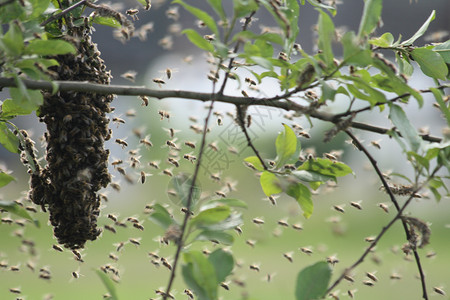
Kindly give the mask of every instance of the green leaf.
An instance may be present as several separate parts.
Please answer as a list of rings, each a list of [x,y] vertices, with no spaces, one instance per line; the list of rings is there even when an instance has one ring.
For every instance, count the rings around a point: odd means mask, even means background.
[[[230,234],[226,232],[222,231],[204,230],[203,229],[195,238],[195,240],[206,241],[212,241],[220,243],[226,245],[232,245],[234,241],[234,237]]]
[[[11,56],[19,56],[22,54],[24,46],[24,39],[23,34],[18,24],[14,23],[9,23],[9,29],[6,33],[0,40],[0,48],[7,54]]]
[[[330,268],[327,262],[321,261],[307,267],[300,271],[297,277],[295,295],[297,300],[315,300],[324,298],[326,293],[329,282],[331,278],[332,273]]]
[[[226,277],[231,274],[232,271],[234,266],[234,259],[231,253],[230,253],[219,248],[213,252],[208,256],[208,260],[212,263],[216,272],[216,276],[217,280],[219,283],[225,281]]]
[[[410,64],[409,59],[401,58],[396,52],[396,60],[399,68],[399,72],[409,77],[413,74],[414,69],[412,65]]]
[[[199,299],[204,300],[213,300],[217,299],[217,294],[218,282],[216,276],[216,272],[213,264],[199,251],[193,251],[185,252],[184,257],[189,269],[187,273],[191,273],[192,277],[191,279],[186,280],[186,276],[183,274],[186,284],[190,285],[192,278],[196,285],[190,286],[199,296]],[[202,289],[197,293],[199,287]]]
[[[296,152],[297,148],[297,138],[295,132],[287,125],[283,123],[284,131],[279,133],[275,143],[276,147],[277,159],[277,165],[280,167]]]
[[[313,171],[301,170],[296,170],[291,172],[291,175],[300,180],[307,182],[326,182],[330,180],[335,181],[337,181],[336,180],[335,176],[324,175]]]
[[[341,177],[352,173],[352,169],[344,163],[332,161],[328,159],[320,158],[316,158],[314,159],[310,159],[297,168],[300,170],[305,170],[314,172],[322,175],[334,177]]]
[[[318,32],[319,38],[318,45],[320,50],[322,50],[322,54],[320,56],[328,67],[334,65],[334,57],[332,49],[332,42],[335,35],[335,31],[333,22],[326,12],[319,10],[320,14],[318,22]]]
[[[251,164],[259,171],[264,171],[264,168],[261,162],[257,156],[251,156],[246,158],[245,157],[244,161]]]
[[[92,20],[93,23],[97,24],[111,27],[116,28],[121,28],[122,26],[115,17],[105,17],[96,15]]]
[[[206,226],[218,223],[224,220],[230,216],[231,212],[231,210],[229,206],[224,205],[220,205],[215,207],[201,211],[197,216],[193,217],[190,221],[191,224],[201,228],[202,226]]]
[[[400,106],[393,104],[390,107],[390,112],[389,117],[390,119],[396,127],[403,137],[409,144],[412,151],[417,152],[421,146],[422,140],[418,134],[416,130],[411,124],[406,114]]]
[[[252,12],[258,10],[258,5],[256,1],[254,0],[233,0],[233,2],[234,18],[238,19],[243,17]]]
[[[223,8],[222,4],[222,0],[207,0],[210,5],[218,15],[221,19],[222,20],[226,20],[226,15]]]
[[[188,175],[184,173],[180,173],[172,177],[172,178],[169,182],[169,188],[173,188],[176,192],[176,196],[170,196],[170,199],[176,199],[181,202],[176,202],[177,205],[181,205],[187,208],[187,203],[190,190],[192,186],[192,178]],[[197,183],[193,188],[193,192],[191,201],[190,206],[191,208],[195,206],[200,197],[201,193],[201,188]]]
[[[435,11],[434,9],[428,18],[418,31],[409,39],[401,43],[401,45],[405,45],[406,46],[411,45],[420,37],[425,33],[429,25],[435,18]]]
[[[35,18],[40,16],[48,9],[50,2],[50,0],[30,0],[29,2],[31,3],[33,8],[32,13],[30,16],[30,18]]]
[[[29,42],[29,44],[25,48],[25,54],[50,55],[76,54],[77,52],[76,48],[70,43],[66,41],[62,40],[44,40],[36,39]]]
[[[182,267],[182,275],[185,282],[188,287],[193,291],[194,291],[195,295],[198,299],[205,300],[209,299],[208,298],[202,284],[201,283],[197,283],[195,279],[194,280],[193,269],[193,265],[191,262],[190,264],[184,265]]]
[[[345,33],[341,40],[343,48],[344,54],[344,60],[347,64],[359,66],[364,67],[368,66],[372,61],[371,52],[367,47],[361,47],[359,40],[355,35],[354,31],[350,31]]]
[[[20,152],[18,148],[19,144],[19,142],[18,137],[14,134],[4,122],[0,122],[0,144],[1,144],[9,151],[13,153],[18,153]],[[5,173],[0,173],[3,174]]]
[[[202,205],[203,211],[205,208],[205,206],[207,206],[211,205],[211,207],[222,205],[226,205],[230,207],[235,207],[244,208],[248,208],[247,203],[241,200],[232,198],[219,198],[221,199],[216,199],[208,201],[203,207]]]
[[[114,283],[109,276],[102,271],[100,270],[95,270],[96,274],[98,275],[102,282],[105,287],[110,295],[110,299],[114,300],[118,300],[119,299],[117,295],[116,288],[114,284]]]
[[[438,44],[432,50],[438,53],[439,53],[447,64],[450,64],[450,40],[447,40],[446,42]]]
[[[158,204],[154,204],[152,207],[152,212],[149,216],[149,219],[158,225],[165,229],[166,229],[175,222],[175,221],[168,211],[162,205]]]
[[[371,34],[375,29],[381,17],[382,5],[382,0],[364,0],[364,8],[362,18],[360,22],[358,36],[360,39],[364,36]]]
[[[216,22],[209,14],[204,11],[200,9],[185,3],[184,1],[180,0],[175,0],[171,3],[176,3],[181,5],[193,15],[200,20],[203,21],[206,26],[215,34],[216,38],[220,39],[219,38],[219,32],[217,27]]]
[[[239,226],[243,224],[242,214],[238,213],[231,213],[229,217],[222,221],[217,223],[206,225],[204,225],[200,228],[210,231],[220,231],[222,232],[228,230],[233,229],[237,226]]]
[[[425,48],[416,48],[410,53],[412,57],[419,65],[424,74],[433,78],[438,79],[445,80],[448,73],[448,69],[446,64],[442,56],[432,50]]]
[[[304,218],[308,218],[312,215],[314,206],[311,197],[311,193],[308,187],[301,183],[297,183],[293,184],[290,184],[285,193],[292,197],[297,201],[301,208],[303,212]]]
[[[8,184],[12,181],[16,180],[15,179],[14,177],[1,171],[0,172],[0,188],[7,185]],[[15,202],[10,202],[13,203]]]
[[[437,103],[438,103],[441,110],[446,118],[447,122],[447,126],[450,126],[450,111],[443,99],[442,94],[438,89],[434,88],[430,88],[430,89],[433,94],[435,98]]]
[[[38,220],[32,218],[26,210],[26,209],[19,205],[15,202],[11,202],[5,201],[0,200],[0,208],[9,212],[13,214],[21,217],[33,222],[35,226],[39,228],[40,224]],[[10,180],[9,175],[4,173],[0,173],[0,182],[5,185],[4,183]]]
[[[373,38],[369,40],[369,43],[375,46],[381,47],[384,48],[391,47],[394,42],[394,38],[392,34],[388,32],[386,33],[385,33],[381,36],[377,38]]]
[[[199,48],[205,50],[209,52],[213,52],[214,50],[214,46],[202,37],[199,33],[192,29],[186,29],[182,31],[182,34],[185,34],[191,42],[192,43]]]
[[[260,179],[260,183],[262,188],[265,195],[269,196],[280,193],[282,192],[281,181],[274,174],[267,171],[265,171],[261,174]]]
[[[336,13],[337,12],[335,8],[332,6],[327,5],[320,2],[316,0],[308,0],[308,2],[312,5],[316,7],[320,7],[321,8],[326,9],[332,13],[333,15],[333,17]],[[303,2],[302,4],[304,4]],[[303,1],[304,3],[304,0]]]

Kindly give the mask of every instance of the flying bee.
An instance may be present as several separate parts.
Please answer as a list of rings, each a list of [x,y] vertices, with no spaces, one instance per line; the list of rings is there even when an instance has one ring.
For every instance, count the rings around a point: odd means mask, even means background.
[[[308,255],[314,254],[313,253],[312,249],[311,249],[307,247],[301,247],[300,250],[302,252]]]
[[[289,225],[287,221],[282,219],[281,219],[277,221],[277,224],[284,227],[289,227]]]
[[[76,271],[74,271],[71,273],[73,278],[78,279],[79,278],[81,274]]]
[[[400,274],[393,272],[395,273],[393,273],[390,275],[390,279],[395,280],[400,280],[402,278]]]
[[[114,161],[110,164],[113,166],[116,166],[122,164],[123,162],[124,161],[119,159]]]
[[[228,291],[230,289],[229,286],[229,282],[221,282],[220,285],[221,287]]]
[[[120,75],[121,77],[126,79],[132,82],[134,82],[136,78],[137,72],[135,71],[129,70],[131,71],[128,71]]]
[[[330,255],[332,256],[328,256],[326,259],[327,263],[328,263],[334,266],[335,264],[339,262],[339,260],[335,255]]]
[[[133,223],[133,227],[134,227],[142,231],[144,231],[144,226],[142,224],[138,223]]]
[[[146,177],[149,175],[147,174],[143,171],[141,171],[140,174],[140,180],[142,184],[144,184],[146,180]]]
[[[172,266],[168,261],[166,258],[162,257],[160,259],[162,263],[167,269],[172,270]]]
[[[197,158],[194,156],[190,154],[185,154],[184,153],[183,158],[191,162],[191,163],[195,163],[194,162]]]
[[[173,177],[173,174],[170,169],[164,169],[163,172],[163,174],[167,175],[171,177]]]
[[[220,174],[221,173],[214,173],[210,175],[210,177],[213,181],[217,182],[221,181]]]
[[[186,141],[185,140],[185,145],[193,149],[195,149],[196,146],[194,142]]]
[[[114,261],[117,262],[119,259],[119,257],[113,253],[109,253],[108,257]]]
[[[360,202],[350,202],[350,205],[358,209],[358,210],[362,210],[362,206],[361,206]]]
[[[215,152],[217,152],[219,150],[216,142],[212,142],[207,145]]]
[[[241,94],[245,97],[248,98],[249,97],[248,93],[244,90],[241,90]]]
[[[236,232],[240,235],[244,232],[243,231],[241,227],[239,226],[237,226],[234,228]]]
[[[215,191],[215,194],[223,198],[226,198],[226,194],[224,192],[220,191]]]
[[[12,293],[16,294],[20,294],[21,292],[20,288],[11,288],[8,290]]]
[[[293,252],[285,252],[287,253],[283,253],[283,255],[288,261],[292,263],[293,262],[293,258],[292,256]]]
[[[258,225],[261,225],[265,223],[263,219],[259,218],[255,218],[251,221],[254,221],[252,222]]]
[[[213,82],[218,82],[218,80],[217,76],[213,75],[214,74],[209,73],[207,76],[208,79]]]
[[[201,128],[200,126],[196,124],[192,124],[191,126],[190,124],[190,129],[191,129],[197,134],[199,134],[203,132],[202,126]]]
[[[115,228],[112,226],[105,224],[104,227],[105,229],[115,234],[116,232]]]
[[[142,102],[142,106],[148,106],[149,102],[149,101],[148,97],[144,95],[140,95],[139,98],[141,98]]]
[[[378,281],[378,279],[373,273],[367,272],[366,271],[366,276],[373,281],[376,282]]]
[[[330,153],[324,153],[324,156],[330,160],[335,161],[337,161],[338,160],[336,156]]]
[[[276,198],[277,200],[278,196],[277,196],[272,195],[268,197],[268,199],[272,205],[276,206],[277,204]]]
[[[312,137],[310,135],[309,133],[305,131],[302,131],[298,133],[298,135],[308,139]]]
[[[335,210],[341,213],[345,213],[345,211],[343,207],[341,206],[335,205],[333,206],[334,210]]]
[[[374,282],[369,280],[364,280],[362,283],[367,286],[374,286]]]
[[[348,281],[352,283],[354,283],[354,281],[355,281],[353,277],[347,274],[343,277],[343,278]]]
[[[184,292],[190,299],[194,299],[194,295],[191,290],[187,289],[185,289]]]
[[[171,19],[175,21],[177,21],[179,18],[179,10],[178,6],[172,6],[168,8],[165,13],[167,18]]]
[[[160,120],[164,120],[164,118],[167,118],[169,121],[170,117],[170,113],[166,111],[162,110],[159,110],[158,113],[160,116],[161,117]]]
[[[123,147],[121,148],[124,148],[128,146],[128,143],[125,141],[121,139],[117,139],[119,138],[115,139],[115,142],[120,145]]]
[[[157,84],[159,84],[157,85],[161,88],[164,83],[165,85],[165,81],[163,79],[159,78],[153,78],[152,81]]]
[[[170,157],[166,160],[168,160],[168,162],[176,167],[179,167],[180,166],[179,161],[171,157]]]
[[[116,251],[118,252],[124,247],[125,243],[126,242],[118,242],[120,243],[116,243],[112,245],[116,246]]]
[[[249,84],[250,86],[254,85],[258,85],[257,84],[255,81],[248,77],[246,77],[245,80],[245,82]]]
[[[258,272],[260,271],[260,267],[259,264],[251,264],[249,267],[250,269],[255,271]]]
[[[153,145],[151,141],[146,139],[145,137],[144,139],[140,139],[139,143],[140,143],[148,147],[152,147]]]
[[[83,258],[82,257],[80,252],[76,250],[72,250],[72,252],[77,260],[79,261]]]
[[[357,289],[352,289],[354,290],[348,290],[347,292],[348,296],[352,299],[354,298],[354,294],[356,293]]]
[[[246,239],[246,244],[253,248],[255,246],[256,242],[257,241],[253,240],[248,239],[247,241]]]
[[[175,149],[179,149],[177,145],[176,145],[174,141],[168,140],[166,141],[166,145],[170,147],[171,148]]]
[[[61,246],[54,244],[52,247],[53,249],[59,252],[63,252],[64,250]]]
[[[126,123],[124,119],[117,117],[113,117],[112,122],[116,124],[117,124],[117,126],[120,124],[124,124]]]
[[[129,241],[133,244],[137,246],[140,246],[140,238],[129,238]]]
[[[125,170],[121,167],[118,167],[116,168],[119,173],[123,175],[127,175],[126,174]]]
[[[159,161],[151,161],[147,164],[150,164],[148,165],[156,169],[159,169]]]
[[[217,124],[218,126],[222,126],[223,125],[223,121],[222,117],[217,117]]]
[[[128,9],[126,12],[127,15],[131,16],[134,21],[136,20],[140,20],[139,19],[137,16],[137,15],[139,12],[139,10],[137,9]]]
[[[374,236],[370,236],[363,239],[366,240],[364,241],[371,243],[375,241],[375,237]]]
[[[27,206],[24,208],[28,211],[35,213],[37,213],[37,209],[35,207],[31,206]]]
[[[389,206],[387,204],[383,203],[378,203],[378,205],[384,212],[388,213],[389,211]]]
[[[377,141],[373,140],[372,142],[371,140],[371,145],[377,148],[377,149],[381,149],[381,146],[378,139]]]

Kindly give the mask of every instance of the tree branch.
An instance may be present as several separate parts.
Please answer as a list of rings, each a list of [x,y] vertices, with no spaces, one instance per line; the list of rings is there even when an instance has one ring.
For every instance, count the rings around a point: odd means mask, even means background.
[[[177,98],[188,99],[206,102],[212,100],[212,94],[208,93],[174,90],[159,90],[151,89],[141,86],[115,85],[106,85],[87,82],[61,81],[55,81],[51,82],[40,80],[21,79],[24,84],[28,89],[53,91],[55,89],[62,92],[69,91],[104,94],[112,94],[128,96],[137,96],[144,95],[158,99],[171,98]],[[292,101],[288,101],[270,100],[273,98],[260,98],[231,96],[215,94],[215,101],[237,105],[245,105],[249,106],[254,105],[273,107],[282,109],[288,111],[294,111],[307,114],[312,117],[320,120],[335,123],[340,119],[334,115],[326,112],[314,110],[312,112],[309,107],[298,104]],[[351,122],[350,127],[381,134],[387,134],[390,129],[385,128],[363,123],[355,122]],[[4,87],[18,87],[13,78],[8,78],[0,77],[0,90]],[[431,142],[441,142],[441,138],[428,135],[421,135],[423,140]]]
[[[55,15],[52,16],[40,24],[40,26],[44,26],[52,22],[53,21],[58,19],[65,15],[74,9],[86,3],[86,0],[82,0],[77,3],[65,9],[59,13]]]

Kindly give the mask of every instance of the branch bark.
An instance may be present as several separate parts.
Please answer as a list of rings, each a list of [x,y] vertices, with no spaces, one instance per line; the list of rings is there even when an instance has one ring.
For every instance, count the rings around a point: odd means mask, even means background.
[[[50,82],[41,80],[37,80],[21,79],[27,89],[52,91],[57,90],[62,92],[69,91],[93,93],[106,94],[113,94],[127,96],[139,96],[143,95],[159,99],[172,98],[188,99],[206,102],[212,100],[212,93],[207,93],[177,90],[158,90],[147,88],[143,86],[113,85],[105,85],[87,82],[59,81]],[[301,105],[292,101],[269,98],[259,98],[230,96],[219,94],[215,94],[214,100],[218,102],[250,106],[254,105],[278,108],[288,111],[294,111],[307,114],[311,117],[324,121],[336,123],[340,120],[339,116],[322,111],[312,110],[307,106]],[[387,134],[391,129],[353,121],[350,125],[350,127],[381,134]],[[18,87],[13,78],[6,78],[0,77],[0,90],[5,87]],[[428,135],[421,135],[423,140],[431,142],[441,142],[442,138]]]

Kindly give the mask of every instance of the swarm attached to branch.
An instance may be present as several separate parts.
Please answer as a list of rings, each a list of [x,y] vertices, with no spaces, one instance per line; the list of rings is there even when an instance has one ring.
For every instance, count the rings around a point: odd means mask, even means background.
[[[111,132],[108,126],[109,120],[105,115],[111,111],[109,105],[112,100],[112,95],[102,95],[72,92],[58,92],[53,95],[47,91],[44,95],[44,103],[40,108],[40,121],[45,122],[48,128],[45,136],[47,144],[47,166],[42,170],[37,169],[32,173],[30,198],[35,203],[43,207],[47,207],[50,213],[50,220],[59,243],[71,249],[82,248],[87,240],[95,240],[100,233],[96,223],[99,214],[100,198],[97,193],[99,189],[108,185],[110,181],[110,175],[107,170],[108,150],[104,149],[104,141],[110,139]],[[74,28],[69,31],[70,40],[78,50],[78,55],[61,55],[56,57],[59,63],[54,80],[85,81],[102,84],[109,84],[111,76],[100,58],[96,45],[91,42],[89,34],[89,28]]]

